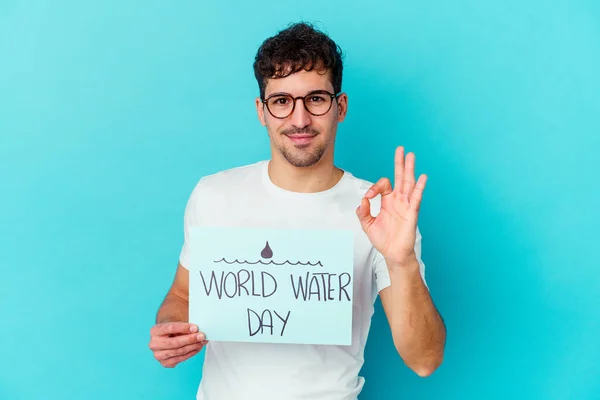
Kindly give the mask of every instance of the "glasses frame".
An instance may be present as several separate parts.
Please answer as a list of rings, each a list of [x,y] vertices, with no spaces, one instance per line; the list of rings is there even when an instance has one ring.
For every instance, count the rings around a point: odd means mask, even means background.
[[[304,96],[297,96],[295,97],[289,94],[285,93],[276,93],[269,96],[265,99],[261,101],[267,109],[270,114],[275,118],[280,119],[285,119],[292,115],[295,110],[296,104],[298,99],[301,99],[305,109],[308,113],[314,116],[322,116],[326,114],[331,110],[333,103],[333,99],[337,100],[341,93],[334,94],[328,91],[324,90],[316,90],[309,93]],[[272,97],[276,97],[278,96],[286,96],[293,99],[293,104],[289,114],[283,117],[280,117],[273,114],[269,107],[268,102]],[[325,112],[318,114],[311,112],[308,108],[306,104],[306,98],[317,94],[328,95],[332,101],[330,102],[329,107]]]

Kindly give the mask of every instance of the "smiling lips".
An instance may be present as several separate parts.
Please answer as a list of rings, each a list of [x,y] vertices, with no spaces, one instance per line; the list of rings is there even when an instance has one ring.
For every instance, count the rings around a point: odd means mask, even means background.
[[[310,143],[310,141],[317,135],[309,134],[289,134],[291,135],[286,135],[294,144],[299,145],[304,145]]]

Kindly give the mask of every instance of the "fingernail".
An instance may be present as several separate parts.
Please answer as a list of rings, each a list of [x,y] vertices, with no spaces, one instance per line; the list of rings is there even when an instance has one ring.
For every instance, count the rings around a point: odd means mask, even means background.
[[[201,333],[197,335],[198,342],[199,341],[204,341],[205,339],[205,338],[204,334]]]
[[[198,331],[198,327],[194,325],[193,324],[190,328],[190,332],[196,332]]]

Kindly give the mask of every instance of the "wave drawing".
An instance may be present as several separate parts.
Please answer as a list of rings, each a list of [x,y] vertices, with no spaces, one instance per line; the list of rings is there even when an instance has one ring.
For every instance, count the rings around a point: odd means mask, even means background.
[[[287,264],[291,265],[314,266],[319,266],[323,267],[321,261],[315,262],[303,262],[299,261],[295,262],[288,260],[281,262],[276,262],[272,260],[273,252],[269,245],[268,240],[265,246],[261,252],[261,256],[263,259],[272,259],[267,261],[262,260],[253,261],[249,261],[245,260],[243,261],[236,259],[232,261],[229,261],[224,258],[214,261],[214,263],[219,263],[223,262],[229,264],[247,264],[254,265],[258,264],[267,265],[275,265],[279,266]]]

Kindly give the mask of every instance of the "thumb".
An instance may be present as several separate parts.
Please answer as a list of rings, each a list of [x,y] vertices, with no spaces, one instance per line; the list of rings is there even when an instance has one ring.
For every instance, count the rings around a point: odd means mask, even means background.
[[[359,206],[356,210],[356,213],[359,220],[364,231],[366,232],[374,220],[375,218],[371,215],[370,208],[370,201],[365,197],[363,197]]]

